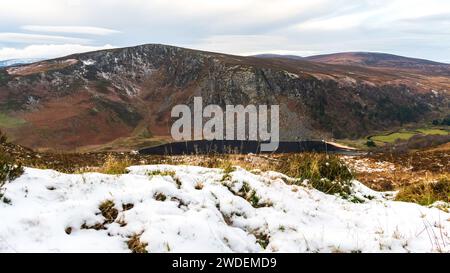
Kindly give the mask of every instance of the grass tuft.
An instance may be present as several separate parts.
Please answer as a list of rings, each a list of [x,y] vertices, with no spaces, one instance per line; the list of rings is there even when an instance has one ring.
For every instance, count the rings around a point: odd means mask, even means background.
[[[195,189],[198,190],[202,190],[204,186],[205,185],[201,182],[197,182],[195,185]]]
[[[165,170],[166,171],[158,170],[154,170],[152,171],[148,171],[147,174],[149,176],[171,176],[173,178],[175,177],[176,173],[175,171]]]
[[[115,219],[116,219],[118,215],[118,211],[115,207],[115,203],[114,202],[110,200],[106,200],[100,204],[99,208],[103,217],[105,218],[105,223],[108,224],[113,223]]]
[[[270,242],[270,235],[264,232],[254,232],[253,235],[255,236],[256,240],[257,243],[264,249],[266,249]]]
[[[309,185],[318,190],[328,194],[338,194],[345,197],[351,193],[350,187],[353,176],[347,166],[343,163],[337,155],[329,155],[317,153],[301,153],[287,156],[280,161],[279,170],[289,176],[297,178],[307,181]]]
[[[125,169],[128,167],[132,164],[131,160],[126,157],[124,159],[120,159],[120,160],[112,155],[108,155],[102,167],[100,167],[99,172],[106,174],[110,174],[114,175],[125,174],[129,172]]]
[[[156,193],[154,196],[155,200],[164,202],[167,198],[167,196],[165,194],[161,193]]]
[[[422,182],[409,185],[402,188],[397,195],[396,198],[397,201],[412,202],[417,203],[421,205],[431,205],[437,201],[450,202],[450,178],[445,175],[434,182]]]
[[[135,234],[131,236],[127,242],[127,245],[129,249],[130,249],[132,253],[147,253],[149,252],[145,249],[148,245],[148,243],[143,242],[140,240],[141,234]]]

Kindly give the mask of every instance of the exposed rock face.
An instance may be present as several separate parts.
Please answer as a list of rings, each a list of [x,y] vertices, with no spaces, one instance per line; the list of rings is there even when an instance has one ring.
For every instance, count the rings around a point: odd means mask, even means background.
[[[7,122],[0,120],[0,124],[18,143],[36,148],[70,149],[91,145],[99,145],[124,137],[140,135],[166,136],[170,135],[170,112],[173,106],[180,103],[191,104],[194,96],[202,96],[204,104],[244,104],[280,104],[280,116],[281,138],[285,140],[328,138],[358,137],[377,130],[412,122],[417,122],[448,112],[450,78],[440,75],[425,75],[400,70],[396,71],[316,63],[299,59],[242,57],[198,51],[162,45],[145,45],[135,47],[91,52],[22,66],[0,69],[0,112]]]

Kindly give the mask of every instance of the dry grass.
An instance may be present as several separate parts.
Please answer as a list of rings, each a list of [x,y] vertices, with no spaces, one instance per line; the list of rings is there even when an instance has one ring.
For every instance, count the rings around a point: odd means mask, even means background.
[[[201,182],[197,182],[195,185],[195,189],[198,190],[202,190],[204,186],[205,185]]]
[[[405,154],[385,154],[379,153],[364,157],[342,157],[353,171],[357,180],[375,190],[382,191],[389,191],[403,188],[413,184],[427,183],[438,180],[442,176],[450,176],[450,153],[442,147],[449,146],[444,144],[440,149],[436,149],[420,151],[415,151]]]
[[[145,249],[148,245],[148,243],[143,242],[140,240],[141,234],[135,234],[131,236],[127,242],[127,245],[129,249],[130,249],[132,253],[147,253],[149,252]]]
[[[123,158],[124,159],[119,159],[112,155],[109,155],[103,165],[103,166],[100,167],[98,171],[102,173],[115,175],[124,174],[128,172],[126,168],[132,165],[132,161],[127,157]]]
[[[155,193],[154,198],[155,200],[163,202],[167,199],[167,196],[165,194],[161,193]]]
[[[415,183],[401,188],[399,192],[396,197],[397,202],[398,201],[413,202],[422,205],[430,205],[438,201],[450,202],[450,177],[446,175],[442,175],[437,181],[424,181],[419,183]]]
[[[251,155],[229,154],[221,155],[223,154],[210,154],[212,155],[194,156],[186,156],[181,159],[185,164],[196,165],[209,168],[217,168],[224,169],[224,171],[229,173],[234,166],[238,166],[247,170],[251,170],[258,169],[264,171],[270,170],[273,165],[273,162],[278,160],[269,156],[259,155]]]
[[[148,171],[147,174],[149,176],[171,176],[173,178],[175,177],[176,173],[175,171],[167,170],[156,170],[152,171]]]
[[[105,219],[105,223],[103,224],[109,224],[114,222],[118,215],[118,211],[115,207],[115,203],[114,202],[110,200],[106,200],[100,204],[99,209],[100,210],[102,215]]]
[[[338,156],[315,153],[303,153],[290,155],[280,158],[280,164],[276,167],[274,169],[294,178],[299,178],[303,180],[307,180],[312,187],[327,194],[338,194],[342,196],[346,196],[350,194],[350,183],[353,178],[352,174],[346,165]]]

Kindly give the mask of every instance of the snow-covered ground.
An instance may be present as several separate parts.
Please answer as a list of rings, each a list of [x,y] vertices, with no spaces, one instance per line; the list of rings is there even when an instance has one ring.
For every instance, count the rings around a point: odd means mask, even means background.
[[[134,235],[140,236],[140,242],[146,244],[147,252],[275,252],[413,252],[450,251],[450,214],[434,208],[427,208],[415,204],[390,201],[386,194],[372,191],[356,181],[353,186],[354,194],[365,201],[361,203],[354,203],[335,196],[325,194],[307,186],[288,185],[284,182],[290,178],[276,172],[252,173],[239,168],[228,176],[224,176],[223,170],[188,166],[155,165],[129,167],[130,173],[118,176],[93,173],[69,175],[50,170],[26,169],[24,175],[3,187],[4,200],[0,204],[0,252],[129,252],[127,241]],[[113,202],[118,214],[113,223],[106,223],[98,206],[108,200]],[[152,175],[156,169],[174,171],[165,175]],[[238,195],[245,191],[249,201]],[[93,228],[96,224],[104,227],[97,230]]]

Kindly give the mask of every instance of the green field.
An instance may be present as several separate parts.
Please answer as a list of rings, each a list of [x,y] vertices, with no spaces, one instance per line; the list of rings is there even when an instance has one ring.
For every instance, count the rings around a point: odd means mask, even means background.
[[[368,138],[376,142],[389,143],[395,142],[398,139],[403,140],[407,140],[413,136],[418,134],[433,135],[445,135],[449,134],[449,131],[444,129],[436,128],[421,128],[423,129],[411,130],[406,130],[397,132],[393,132],[388,134],[376,135],[370,137]]]
[[[411,132],[396,132],[394,133],[393,133],[385,135],[378,135],[370,137],[370,139],[374,141],[381,142],[390,143],[396,141],[397,139],[406,140],[410,138],[417,133]]]
[[[429,135],[446,135],[450,133],[446,130],[442,129],[419,129],[416,131],[418,131],[424,134]]]
[[[0,127],[7,128],[13,128],[18,127],[25,124],[26,122],[26,121],[22,119],[18,119],[13,117],[11,117],[3,113],[0,113]]]

